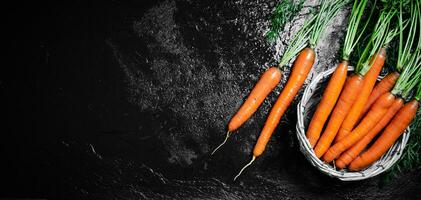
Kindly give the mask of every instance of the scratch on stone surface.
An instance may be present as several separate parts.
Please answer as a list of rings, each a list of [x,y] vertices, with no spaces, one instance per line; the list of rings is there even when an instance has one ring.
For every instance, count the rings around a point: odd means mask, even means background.
[[[89,144],[91,149],[91,150],[94,154],[95,155],[100,159],[102,159],[102,156],[96,152],[92,144]]]
[[[224,188],[228,188],[227,185],[223,182],[216,178],[211,178],[211,180],[213,180],[218,183],[222,185]]]
[[[64,141],[60,142],[67,147],[71,146],[70,145]]]

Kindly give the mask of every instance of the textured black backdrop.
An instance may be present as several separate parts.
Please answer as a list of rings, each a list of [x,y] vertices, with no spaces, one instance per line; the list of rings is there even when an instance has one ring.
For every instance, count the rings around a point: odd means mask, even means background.
[[[270,107],[277,95],[272,94],[250,121],[246,123],[213,158],[208,154],[223,138],[226,123],[244,99],[261,72],[270,65],[276,64],[277,50],[263,39],[269,15],[277,1],[116,1],[95,2],[75,1],[71,3],[41,2],[27,4],[23,3],[5,6],[4,27],[6,51],[1,70],[0,86],[3,117],[1,147],[1,197],[64,199],[181,199],[189,198],[218,199],[260,198],[277,199],[374,199],[419,198],[420,171],[406,172],[386,185],[382,176],[359,182],[346,183],[327,177],[311,167],[299,151],[295,135],[296,109],[290,109],[282,121],[265,154],[235,182],[230,181],[236,172],[250,159],[250,152]],[[327,64],[335,58],[336,52],[329,52],[330,57],[321,53],[319,63]],[[324,46],[331,46],[342,33],[331,33]],[[282,37],[288,38],[288,28]],[[339,26],[332,29],[344,30]]]

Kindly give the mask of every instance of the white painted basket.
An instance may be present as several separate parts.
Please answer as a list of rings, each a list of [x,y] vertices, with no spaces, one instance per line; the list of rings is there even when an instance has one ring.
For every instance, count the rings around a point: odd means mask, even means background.
[[[345,169],[339,170],[317,158],[306,137],[306,131],[316,107],[320,100],[330,76],[331,76],[335,69],[332,68],[317,75],[306,88],[297,109],[298,121],[296,128],[298,140],[300,144],[300,149],[310,163],[319,170],[328,175],[339,179],[343,181],[354,181],[366,179],[377,175],[387,170],[400,158],[408,140],[410,133],[409,127],[407,128],[401,138],[391,147],[387,153],[369,167],[357,172],[352,172]],[[352,71],[355,69],[350,66],[347,71]]]

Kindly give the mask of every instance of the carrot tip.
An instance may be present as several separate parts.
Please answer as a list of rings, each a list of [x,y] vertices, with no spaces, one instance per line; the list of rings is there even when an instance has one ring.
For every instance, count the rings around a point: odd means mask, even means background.
[[[242,168],[238,174],[234,177],[234,181],[238,178],[245,169],[253,163],[256,158],[256,156],[253,156],[251,161]]]
[[[212,155],[222,146],[224,145],[231,134],[233,132],[227,131],[226,136],[224,140],[220,145],[215,148],[211,154]]]

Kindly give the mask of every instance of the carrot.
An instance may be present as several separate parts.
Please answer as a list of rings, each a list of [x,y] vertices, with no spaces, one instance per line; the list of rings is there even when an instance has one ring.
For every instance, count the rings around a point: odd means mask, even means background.
[[[319,138],[324,125],[329,115],[333,109],[342,89],[345,82],[347,76],[348,66],[348,61],[342,61],[337,67],[330,80],[323,94],[323,96],[313,116],[308,128],[306,136],[312,148],[315,146]]]
[[[378,76],[385,62],[386,56],[386,52],[385,48],[381,48],[379,52],[372,58],[370,70],[364,75],[364,82],[361,90],[360,91],[357,99],[352,106],[351,109],[344,120],[338,133],[336,136],[335,143],[351,132],[360,116],[361,112],[365,105],[376,82]]]
[[[399,76],[399,73],[397,72],[392,72],[387,75],[378,83],[376,85],[371,93],[369,98],[366,103],[362,112],[361,111],[360,119],[366,114],[373,103],[383,94],[391,90],[396,82]]]
[[[397,98],[389,109],[379,122],[375,125],[375,127],[369,131],[366,136],[365,136],[353,146],[349,149],[340,155],[340,156],[335,162],[337,168],[341,169],[345,167],[355,158],[360,154],[363,150],[372,140],[383,128],[387,126],[387,125],[398,111],[402,108],[404,104],[404,100],[401,98]]]
[[[271,67],[263,74],[251,92],[249,96],[244,103],[230,121],[228,125],[228,131],[232,132],[237,129],[248,120],[263,102],[268,95],[278,84],[281,80],[282,74],[281,70],[277,67]]]
[[[230,121],[228,125],[228,131],[225,140],[217,147],[215,149],[212,153],[213,154],[226,142],[231,133],[237,129],[249,119],[263,102],[270,92],[277,86],[281,79],[282,75],[281,70],[277,67],[272,67],[265,71],[259,80],[250,93],[250,94],[238,111],[233,117]]]
[[[385,114],[389,108],[393,103],[395,99],[395,95],[390,93],[386,93],[379,98],[375,103],[372,108],[367,115],[357,127],[349,134],[329,148],[327,152],[323,156],[323,160],[328,163],[329,163],[343,152],[349,148],[357,142],[369,132],[381,119]]]
[[[296,60],[293,67],[292,72],[285,86],[272,109],[267,119],[264,127],[258,139],[253,151],[253,156],[257,157],[262,154],[274,130],[278,124],[281,118],[291,103],[303,84],[314,63],[315,59],[315,52],[310,48],[305,48],[299,55]]]
[[[414,118],[419,107],[419,103],[417,100],[413,100],[410,102],[405,104],[405,105],[397,114],[386,128],[379,138],[376,141],[368,150],[351,162],[349,169],[352,171],[357,171],[367,167],[380,158],[394,143],[404,131]]]
[[[329,121],[325,130],[316,145],[314,149],[315,154],[319,158],[325,153],[330,146],[340,127],[342,123],[350,109],[353,103],[356,99],[358,95],[357,95],[361,89],[363,84],[363,77],[357,74],[353,74],[355,75],[349,76],[347,81],[343,90],[336,104]]]

